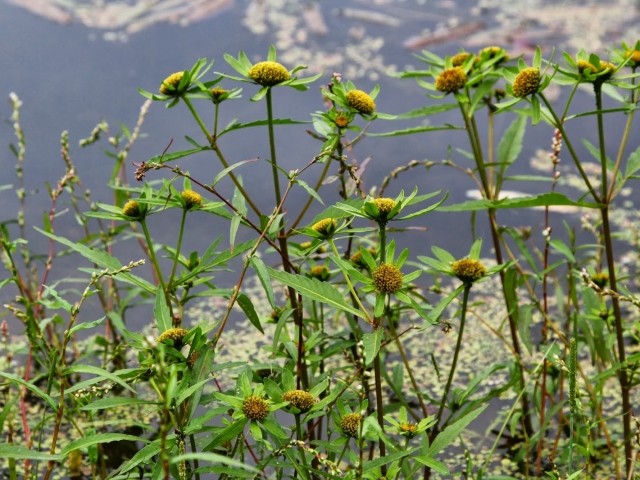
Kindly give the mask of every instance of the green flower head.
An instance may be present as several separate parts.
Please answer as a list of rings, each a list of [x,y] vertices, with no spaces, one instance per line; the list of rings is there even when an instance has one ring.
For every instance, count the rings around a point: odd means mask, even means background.
[[[257,83],[263,86],[273,86],[288,80],[290,79],[290,75],[287,69],[282,64],[272,61],[264,61],[256,64],[251,67],[248,72],[248,76]]]
[[[325,237],[331,237],[335,232],[337,228],[337,220],[330,218],[325,218],[315,223],[311,228],[316,232],[321,235]]]
[[[183,340],[189,332],[185,329],[179,328],[171,328],[162,333],[157,339],[157,343],[164,343],[165,340],[172,340],[175,348],[179,350],[183,345]]]

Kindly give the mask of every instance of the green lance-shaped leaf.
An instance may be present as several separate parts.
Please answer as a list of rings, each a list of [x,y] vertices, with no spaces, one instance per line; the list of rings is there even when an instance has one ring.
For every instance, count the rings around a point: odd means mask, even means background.
[[[4,459],[11,459],[24,460],[28,459],[33,460],[61,460],[65,457],[60,454],[53,455],[47,452],[42,452],[30,449],[25,446],[17,446],[9,444],[0,444],[0,457]]]
[[[564,195],[556,192],[550,192],[543,194],[529,197],[513,198],[509,198],[493,201],[485,200],[476,200],[454,205],[440,207],[439,211],[472,211],[492,209],[521,208],[526,208],[550,206],[572,206],[599,209],[601,204],[584,202],[576,202],[571,200]]]
[[[377,329],[372,333],[363,334],[363,341],[365,360],[366,366],[370,365],[378,354],[381,345],[383,334],[383,329]]]
[[[283,284],[293,288],[309,299],[318,301],[338,309],[362,318],[366,318],[364,313],[348,305],[340,292],[329,284],[318,280],[275,270],[267,266],[267,270],[272,278]]]
[[[149,440],[131,435],[116,433],[107,433],[105,434],[101,434],[84,437],[73,442],[68,445],[61,451],[61,455],[66,456],[74,451],[91,445],[107,443],[115,441],[121,441],[123,440],[136,442],[140,441],[145,442]]]

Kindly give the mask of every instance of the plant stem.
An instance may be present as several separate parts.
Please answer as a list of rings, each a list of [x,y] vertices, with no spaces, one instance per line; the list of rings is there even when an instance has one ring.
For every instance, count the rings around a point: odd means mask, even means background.
[[[280,204],[281,194],[280,192],[279,175],[277,164],[275,144],[275,139],[273,126],[272,99],[272,89],[268,88],[266,95],[268,121],[268,126],[270,149],[272,168],[272,174],[273,176],[276,204]]]
[[[382,431],[384,432],[384,416],[382,396],[381,364],[380,363],[380,352],[379,350],[374,359],[374,369],[376,393],[376,406],[378,423]],[[384,458],[386,455],[386,447],[384,441],[380,438],[379,445],[379,450],[380,458]],[[386,476],[386,465],[382,465],[381,468],[382,476]],[[382,329],[382,319],[380,319],[380,323],[377,328]]]
[[[603,115],[601,111],[602,109],[602,90],[600,84],[595,84],[594,88],[596,100],[597,119],[600,157],[601,169],[601,197],[603,201],[606,201],[607,193],[607,187],[608,181],[607,168],[606,153],[604,136]],[[612,184],[615,183],[615,179],[612,179]]]
[[[295,414],[297,440],[302,443],[304,437],[302,435],[300,418],[300,414]],[[305,451],[301,444],[298,444],[298,447],[304,467],[307,468],[308,466],[307,459],[306,461]]]
[[[468,299],[472,284],[466,284],[463,292],[462,309],[460,325],[457,341],[452,364],[440,406],[436,418],[435,431],[438,431],[445,404],[447,401],[450,389],[454,375],[458,359],[465,323]]]
[[[169,278],[169,284],[167,288],[170,290],[174,282],[174,277],[176,273],[179,255],[180,255],[181,247],[183,238],[184,228],[187,210],[183,208],[182,213],[179,234],[175,253],[175,257],[170,277]]]
[[[153,243],[150,236],[147,226],[145,217],[139,221],[141,224],[145,238],[151,261],[152,261],[153,267],[156,272],[159,282],[162,287],[165,296],[165,300],[170,310],[172,310],[172,307],[170,299],[168,290],[154,250]]]
[[[382,264],[386,263],[386,224],[380,224],[379,227],[380,250],[380,263]]]

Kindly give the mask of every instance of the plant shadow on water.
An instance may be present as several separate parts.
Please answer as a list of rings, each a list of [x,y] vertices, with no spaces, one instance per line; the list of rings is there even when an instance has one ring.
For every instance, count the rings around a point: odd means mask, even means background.
[[[633,189],[640,158],[633,118],[637,104],[640,51],[631,22],[619,20],[631,3],[593,7],[590,17],[572,5],[538,7],[538,25],[516,4],[481,2],[465,15],[446,20],[452,4],[444,2],[427,12],[420,3],[383,1],[364,9],[361,4],[277,2],[216,2],[227,10],[188,29],[158,23],[170,17],[135,13],[136,2],[122,2],[120,20],[101,42],[83,26],[44,25],[41,35],[57,34],[70,67],[46,78],[57,99],[37,88],[43,77],[25,76],[22,95],[16,71],[10,70],[12,128],[2,131],[18,159],[17,178],[3,181],[2,257],[8,276],[0,284],[4,311],[3,338],[0,464],[9,478],[96,477],[125,478],[134,473],[155,478],[450,478],[628,478],[637,470],[633,406],[637,404],[638,319],[637,268],[640,239]],[[62,162],[33,162],[59,149],[58,124],[86,135],[97,111],[119,119],[141,102],[135,87],[149,101],[120,129],[102,122],[81,145],[62,135]],[[51,2],[59,16],[100,27],[114,1],[95,5],[96,11],[67,10],[69,3]],[[557,35],[563,12],[571,12],[576,25],[552,42],[569,50],[563,57],[536,34]],[[575,27],[584,28],[598,12],[601,30],[580,44]],[[600,44],[614,24],[629,44]],[[33,21],[18,10],[11,10],[14,31]],[[462,41],[472,53],[458,55],[450,40]],[[174,16],[187,24],[197,17],[175,9]],[[255,36],[253,45],[237,27],[242,22]],[[218,26],[213,49],[206,45],[212,25]],[[87,73],[98,66],[105,73],[87,83]],[[420,50],[416,57],[398,48],[403,42]],[[272,37],[277,49],[257,45]],[[100,94],[83,95],[82,83]],[[43,41],[43,57],[55,48]],[[156,1],[157,13],[169,3]]]

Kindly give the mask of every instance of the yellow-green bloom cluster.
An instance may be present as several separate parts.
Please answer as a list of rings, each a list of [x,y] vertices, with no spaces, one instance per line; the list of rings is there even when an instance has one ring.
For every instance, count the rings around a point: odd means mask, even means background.
[[[375,112],[375,103],[372,98],[368,94],[363,91],[359,90],[350,90],[346,95],[347,104],[352,108],[356,110],[361,114],[370,115]]]
[[[509,61],[509,56],[503,48],[498,46],[490,46],[480,50],[479,55],[487,55],[491,59],[495,58],[499,55],[504,54],[500,62]]]
[[[465,62],[472,54],[467,52],[462,52],[455,55],[451,58],[453,67],[458,67],[462,66]]]
[[[337,227],[337,220],[330,218],[326,218],[317,222],[312,226],[312,230],[324,236],[329,237],[334,233]]]
[[[631,57],[627,64],[627,66],[634,68],[640,67],[640,51],[638,50],[627,50],[624,55],[626,59],[627,58]]]
[[[596,274],[591,277],[591,281],[601,289],[602,289],[608,285],[609,281],[609,275],[606,273],[600,273]]]
[[[217,87],[215,88],[210,89],[210,93],[214,103],[219,103],[220,99],[220,97],[226,93],[227,93],[227,90],[220,88]]]
[[[173,341],[174,347],[179,349],[182,346],[184,337],[188,334],[188,331],[182,328],[171,328],[162,333],[157,339],[157,343],[163,343],[164,341],[169,339]]]
[[[260,421],[267,417],[269,411],[269,407],[267,401],[261,397],[256,395],[252,395],[243,400],[242,410],[246,417],[252,420]]]
[[[177,90],[180,83],[184,75],[184,72],[177,72],[172,74],[163,81],[160,87],[160,93],[170,96],[174,96],[178,94]]]
[[[372,272],[373,279],[373,283],[379,293],[396,293],[402,286],[403,280],[403,276],[399,269],[394,264],[385,264],[383,263]]]
[[[435,87],[439,91],[448,93],[452,93],[464,88],[467,80],[467,76],[464,70],[460,67],[454,67],[443,70],[436,79]]]
[[[334,122],[339,128],[344,128],[348,126],[349,124],[349,117],[343,113],[341,112],[336,115]]]
[[[138,202],[133,200],[129,200],[123,207],[122,211],[123,215],[128,216],[134,218],[139,218],[141,213],[140,210],[140,206]]]
[[[352,413],[344,416],[341,421],[340,426],[344,433],[350,437],[354,438],[358,437],[360,423],[361,423],[363,419],[362,415],[356,413]]]
[[[597,69],[594,65],[589,62],[585,60],[578,60],[577,62],[577,66],[579,73],[584,74],[582,73],[593,74],[597,73]]]
[[[463,282],[466,284],[472,283],[482,278],[486,275],[486,267],[480,262],[478,260],[466,258],[467,259],[462,259],[455,262],[451,265],[451,269],[456,276]]]
[[[187,189],[189,190],[184,190],[181,194],[182,199],[185,201],[185,208],[188,210],[196,206],[202,206],[202,199],[201,195],[194,191]]]
[[[388,198],[377,198],[373,200],[373,202],[377,208],[380,213],[385,216],[387,215],[395,208],[396,204],[395,200]]]
[[[315,398],[310,393],[300,390],[292,390],[282,395],[282,402],[290,402],[290,406],[292,406],[304,413],[310,410],[315,404]]]
[[[257,83],[263,86],[273,86],[288,80],[290,79],[290,75],[287,69],[279,63],[271,61],[263,61],[265,62],[260,62],[252,66],[248,72],[248,76]]]
[[[311,268],[310,273],[312,277],[322,281],[326,281],[329,277],[329,269],[325,266],[315,266]]]
[[[412,437],[416,434],[418,427],[415,423],[407,422],[408,423],[404,423],[400,424],[399,429],[402,434],[407,436]]]
[[[529,95],[536,93],[540,84],[540,70],[537,68],[529,67],[521,71],[517,76],[513,83],[512,87],[514,96],[518,98],[523,98]]]

